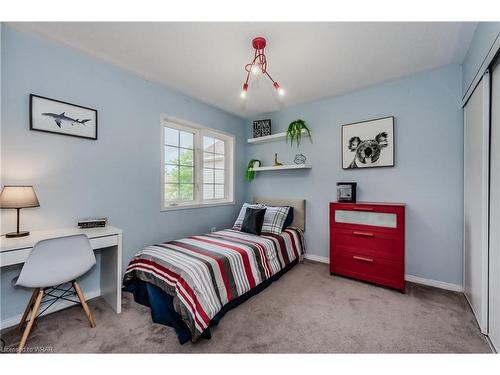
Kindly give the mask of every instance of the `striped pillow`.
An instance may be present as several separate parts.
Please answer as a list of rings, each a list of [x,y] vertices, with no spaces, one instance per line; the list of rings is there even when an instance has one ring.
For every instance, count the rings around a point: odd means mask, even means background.
[[[264,218],[264,222],[262,226],[262,233],[266,233],[279,234],[283,231],[285,222],[289,212],[290,208],[289,206],[266,206],[266,212]]]
[[[246,209],[249,208],[255,208],[253,209],[260,208],[264,208],[264,205],[260,204],[254,204],[244,203],[234,224],[232,229],[237,230],[241,230],[241,227],[246,213]]]

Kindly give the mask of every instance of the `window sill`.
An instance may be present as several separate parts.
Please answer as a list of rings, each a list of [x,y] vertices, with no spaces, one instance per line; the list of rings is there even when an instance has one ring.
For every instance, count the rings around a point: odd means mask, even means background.
[[[222,206],[235,205],[236,202],[234,200],[232,201],[225,201],[210,203],[185,204],[180,204],[176,206],[161,207],[161,212],[166,211],[172,211],[179,210],[192,209],[205,208]]]

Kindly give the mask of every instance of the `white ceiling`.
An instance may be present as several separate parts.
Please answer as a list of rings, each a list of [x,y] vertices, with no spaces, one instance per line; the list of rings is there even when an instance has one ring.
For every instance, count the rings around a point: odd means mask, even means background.
[[[452,22],[444,23],[207,23],[51,23],[15,23],[15,27],[42,34],[131,71],[144,78],[161,84],[242,117],[251,117],[259,113],[272,112],[288,106],[342,94],[367,86],[453,63],[462,63],[477,23]],[[264,36],[267,40],[268,71],[287,92],[281,102],[267,77],[262,77],[252,80],[246,101],[239,96],[245,77],[244,65],[250,62],[253,56],[251,41],[256,36]]]

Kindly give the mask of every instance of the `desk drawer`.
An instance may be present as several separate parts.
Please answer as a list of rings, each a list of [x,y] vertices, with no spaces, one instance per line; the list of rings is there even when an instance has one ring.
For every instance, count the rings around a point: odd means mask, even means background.
[[[32,250],[32,248],[26,248],[28,249],[24,249],[2,252],[0,255],[0,266],[2,267],[11,265],[24,263],[28,257]]]
[[[0,254],[0,266],[5,266],[24,263],[28,257],[32,250],[31,246],[30,248],[14,250],[10,251],[5,251]],[[118,240],[117,235],[112,235],[110,236],[106,236],[95,238],[90,239],[91,246],[95,250],[118,245]]]
[[[95,238],[90,239],[90,242],[93,249],[98,249],[112,246],[116,246],[118,243],[117,236],[115,235],[111,235],[113,236],[107,236]]]

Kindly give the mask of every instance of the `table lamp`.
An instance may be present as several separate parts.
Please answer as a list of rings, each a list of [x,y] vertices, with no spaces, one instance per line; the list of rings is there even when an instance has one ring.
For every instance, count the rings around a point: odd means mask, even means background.
[[[0,209],[17,209],[17,231],[5,234],[7,238],[20,237],[29,235],[29,231],[20,231],[19,226],[20,208],[40,207],[38,199],[32,186],[11,186],[5,185],[0,194]]]

